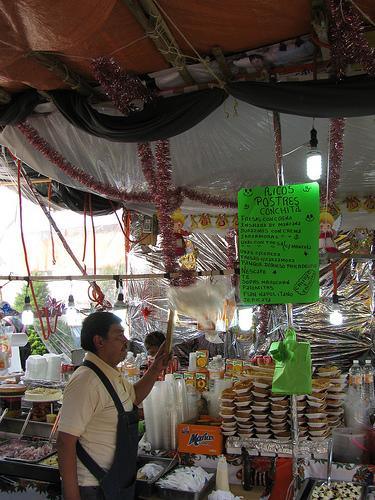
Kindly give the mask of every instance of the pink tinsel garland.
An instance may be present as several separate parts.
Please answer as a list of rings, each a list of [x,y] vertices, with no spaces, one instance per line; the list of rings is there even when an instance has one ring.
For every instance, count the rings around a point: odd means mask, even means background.
[[[36,129],[32,127],[25,122],[23,122],[16,125],[31,144],[52,163],[56,165],[63,172],[73,179],[76,180],[91,190],[104,195],[114,200],[138,202],[152,202],[152,196],[146,192],[130,192],[122,191],[106,183],[101,183],[88,174],[71,164],[46,141],[40,136]]]
[[[340,80],[345,77],[348,64],[355,62],[360,63],[371,76],[375,76],[375,50],[370,46],[365,37],[363,23],[354,9],[352,3],[348,0],[332,0],[331,5],[332,17],[334,22],[331,28],[331,33],[332,45],[330,61],[331,65],[331,73],[336,79]]]
[[[329,134],[329,156],[330,160],[329,171],[329,177],[328,188],[326,182],[320,185],[320,201],[323,205],[332,203],[335,197],[336,190],[339,184],[341,167],[343,157],[344,145],[343,136],[344,138],[345,124],[345,118],[335,118],[330,119]]]
[[[259,319],[258,324],[256,330],[257,344],[259,345],[257,346],[262,345],[264,340],[267,335],[270,309],[270,305],[263,304],[260,308],[259,315]]]
[[[142,100],[145,102],[157,99],[157,92],[147,88],[136,78],[126,73],[117,65],[113,59],[109,59],[105,57],[100,57],[91,61],[91,66],[93,70],[96,80],[100,82],[105,92],[110,98],[116,107],[126,116],[138,110],[134,102],[136,100]]]
[[[358,15],[353,8],[352,3],[348,0],[331,0],[331,7],[333,22],[331,28],[331,40],[330,69],[331,75],[337,81],[345,79],[348,64],[355,62],[360,63],[371,76],[375,76],[375,50],[371,48],[365,38],[363,24]],[[339,183],[341,167],[343,157],[344,145],[343,139],[345,128],[345,118],[332,118],[330,121],[330,129],[329,156],[330,162],[328,183],[321,184],[320,200],[322,204],[330,204],[333,200]]]
[[[226,238],[227,244],[227,269],[234,269],[236,261],[236,240],[238,236],[238,230],[234,228],[230,228],[228,231]],[[232,285],[235,286],[236,278],[235,274],[231,277]]]

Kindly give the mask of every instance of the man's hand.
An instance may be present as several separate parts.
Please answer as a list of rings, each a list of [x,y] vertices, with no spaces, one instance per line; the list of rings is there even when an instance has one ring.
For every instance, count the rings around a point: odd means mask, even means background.
[[[151,369],[158,370],[158,374],[159,373],[171,364],[173,360],[174,355],[172,349],[169,354],[169,356],[165,351],[165,342],[163,342],[163,343],[160,347],[150,368]]]

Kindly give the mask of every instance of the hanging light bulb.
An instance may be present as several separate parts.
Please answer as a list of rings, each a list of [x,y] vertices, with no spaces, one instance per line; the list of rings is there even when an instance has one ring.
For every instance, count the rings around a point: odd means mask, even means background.
[[[27,326],[33,324],[34,315],[33,314],[32,308],[30,302],[30,298],[27,294],[25,297],[25,302],[21,316],[22,323]]]
[[[333,293],[332,311],[330,314],[330,323],[335,326],[337,326],[341,325],[343,321],[343,317],[340,311],[338,300],[338,295]]]
[[[253,309],[250,307],[240,307],[238,310],[238,325],[241,330],[246,331],[250,330],[251,327],[253,323]]]
[[[75,307],[74,298],[72,294],[70,294],[68,300],[68,305],[66,311],[66,320],[69,327],[77,326],[80,324],[80,320],[79,316]]]
[[[121,319],[121,323],[124,325],[126,321],[127,309],[127,305],[124,301],[124,296],[121,290],[118,294],[117,300],[113,306],[114,314],[120,318]]]
[[[310,135],[310,147],[311,149],[307,152],[306,156],[307,176],[312,180],[317,180],[321,178],[322,172],[322,153],[317,148],[318,143],[317,136],[317,132],[315,128],[312,128]]]

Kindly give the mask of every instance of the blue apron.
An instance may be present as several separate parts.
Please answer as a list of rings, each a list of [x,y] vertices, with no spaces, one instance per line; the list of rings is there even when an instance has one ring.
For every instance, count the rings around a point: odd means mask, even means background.
[[[110,381],[100,369],[93,363],[86,360],[82,364],[92,369],[99,377],[111,396],[116,406],[118,413],[118,417],[116,446],[114,458],[111,468],[107,472],[99,466],[86,451],[77,439],[76,448],[77,456],[83,464],[99,482],[102,489],[107,500],[133,500],[135,495],[136,475],[137,470],[136,461],[138,446],[138,408],[133,405],[133,410],[129,412],[125,412],[120,399]]]

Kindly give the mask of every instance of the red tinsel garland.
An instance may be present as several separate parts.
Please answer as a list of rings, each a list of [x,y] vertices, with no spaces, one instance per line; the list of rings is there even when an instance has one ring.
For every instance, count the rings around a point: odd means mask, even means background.
[[[136,78],[126,73],[117,65],[113,59],[109,59],[105,57],[100,57],[91,61],[91,66],[93,70],[96,80],[100,82],[105,92],[110,98],[116,107],[126,116],[138,110],[133,101],[138,99],[146,102],[157,98],[157,92],[147,88]]]
[[[25,122],[23,122],[16,125],[30,143],[44,156],[70,177],[93,191],[104,195],[114,200],[138,202],[152,202],[152,196],[146,192],[130,192],[122,191],[106,183],[101,183],[88,174],[71,164],[46,141],[40,136],[36,129]]]
[[[260,308],[259,315],[259,319],[258,324],[256,328],[256,335],[258,346],[263,344],[263,341],[267,335],[268,329],[269,316],[270,310],[270,306],[268,305],[263,304]]]
[[[228,198],[201,193],[193,189],[187,188],[182,188],[181,191],[182,196],[196,202],[199,202],[208,205],[215,206],[223,208],[237,208],[238,204],[237,200],[232,200]]]
[[[238,230],[234,228],[230,228],[228,231],[226,238],[227,244],[227,269],[234,269],[236,261],[236,239],[238,235]],[[232,285],[235,286],[236,278],[235,273],[231,278]]]
[[[332,44],[330,61],[331,67],[331,75],[340,81],[345,77],[348,64],[354,61],[362,65],[371,76],[375,76],[375,50],[368,43],[364,35],[364,27],[362,22],[358,15],[355,11],[352,4],[349,0],[332,0],[331,6],[332,17],[334,22],[331,27],[331,34]]]
[[[328,205],[334,200],[336,192],[340,179],[340,174],[344,148],[344,142],[343,140],[345,128],[345,118],[335,118],[330,119],[329,134],[329,156],[330,160],[329,171],[329,178],[328,187],[326,182],[320,185],[320,201],[323,205],[328,204]]]

